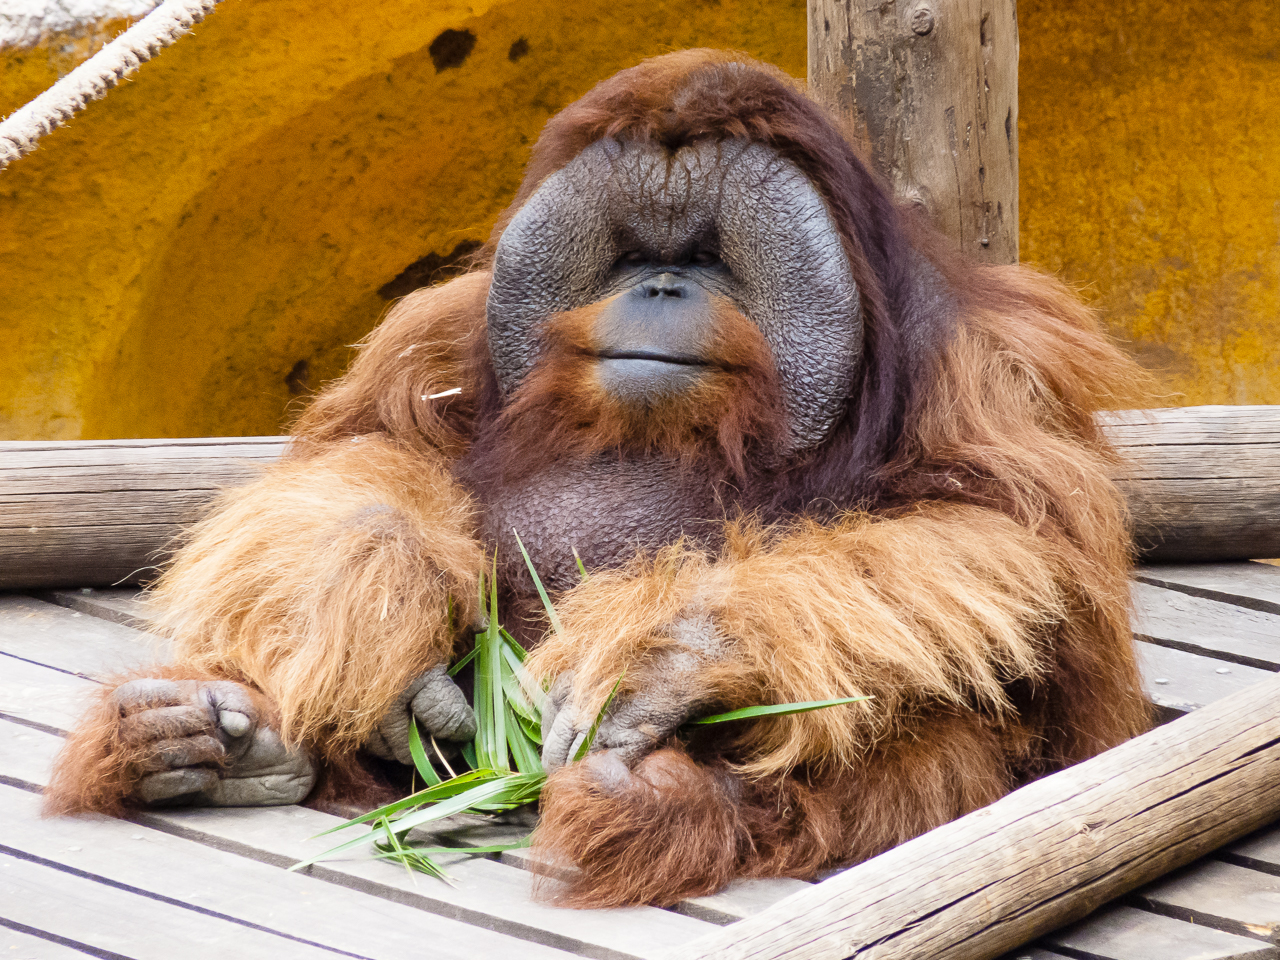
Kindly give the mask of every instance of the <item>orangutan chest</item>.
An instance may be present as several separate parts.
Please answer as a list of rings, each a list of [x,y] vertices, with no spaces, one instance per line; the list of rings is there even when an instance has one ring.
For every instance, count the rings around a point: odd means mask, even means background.
[[[641,552],[650,553],[683,537],[711,544],[724,518],[724,509],[704,477],[700,485],[696,471],[682,471],[677,464],[662,460],[622,461],[609,459],[555,467],[522,480],[484,492],[481,537],[496,550],[508,583],[531,586],[516,540],[518,532],[543,583],[552,591],[567,589],[580,581],[574,550],[588,571],[619,566]]]

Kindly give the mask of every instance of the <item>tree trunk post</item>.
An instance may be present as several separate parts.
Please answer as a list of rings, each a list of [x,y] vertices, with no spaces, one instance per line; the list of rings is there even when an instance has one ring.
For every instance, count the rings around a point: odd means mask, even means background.
[[[1019,47],[1015,0],[888,0],[856,4],[851,0],[808,0],[808,75],[811,94],[835,114],[850,140],[861,147],[901,201],[924,207],[938,228],[970,256],[987,263],[1010,263],[1018,261],[1017,63]]]

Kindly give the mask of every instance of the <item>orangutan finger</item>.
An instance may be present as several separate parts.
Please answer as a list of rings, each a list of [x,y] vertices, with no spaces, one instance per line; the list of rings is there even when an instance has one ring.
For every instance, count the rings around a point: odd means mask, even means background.
[[[217,764],[223,760],[226,754],[225,748],[215,737],[205,735],[180,739],[166,740],[156,742],[146,757],[142,760],[140,765],[143,770],[156,772],[207,764]]]
[[[181,705],[155,708],[127,715],[121,720],[118,728],[120,737],[125,744],[137,745],[149,742],[175,739],[213,731],[213,722],[207,710],[191,705]]]
[[[146,804],[158,804],[175,798],[215,788],[219,781],[217,772],[209,768],[189,767],[153,774],[140,780],[136,789],[136,796]]]

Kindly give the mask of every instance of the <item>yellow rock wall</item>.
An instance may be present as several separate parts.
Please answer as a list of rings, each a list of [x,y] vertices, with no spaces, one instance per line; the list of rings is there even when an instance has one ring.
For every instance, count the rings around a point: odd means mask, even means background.
[[[256,434],[278,432],[305,393],[342,372],[353,344],[375,324],[404,269],[417,262],[420,274],[481,239],[516,187],[528,149],[546,118],[599,80],[642,57],[694,44],[737,47],[802,76],[806,56],[803,0],[624,0],[348,3],[335,0],[224,0],[214,15],[0,177],[0,439]],[[1021,7],[1023,256],[1081,282],[1146,361],[1167,367],[1182,402],[1280,402],[1280,375],[1268,333],[1277,329],[1280,132],[1276,125],[1280,35],[1265,0],[1211,1],[1188,25],[1172,0],[1133,0],[1108,8],[1025,0]]]
[[[1022,52],[1020,67],[1021,257],[1063,274],[1099,305],[1116,335],[1124,339],[1143,362],[1164,374],[1172,405],[1212,403],[1280,403],[1280,13],[1274,0],[1201,0],[1119,0],[1109,3],[1024,0],[1019,5]]]

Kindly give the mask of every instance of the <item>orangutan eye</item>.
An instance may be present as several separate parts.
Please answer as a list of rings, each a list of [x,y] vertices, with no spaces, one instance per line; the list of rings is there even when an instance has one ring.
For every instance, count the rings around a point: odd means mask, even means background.
[[[691,256],[690,261],[693,265],[701,267],[708,267],[720,265],[721,261],[719,257],[714,251],[700,249]]]
[[[643,253],[637,250],[633,250],[622,253],[618,260],[619,265],[633,266],[646,263],[648,259]]]

